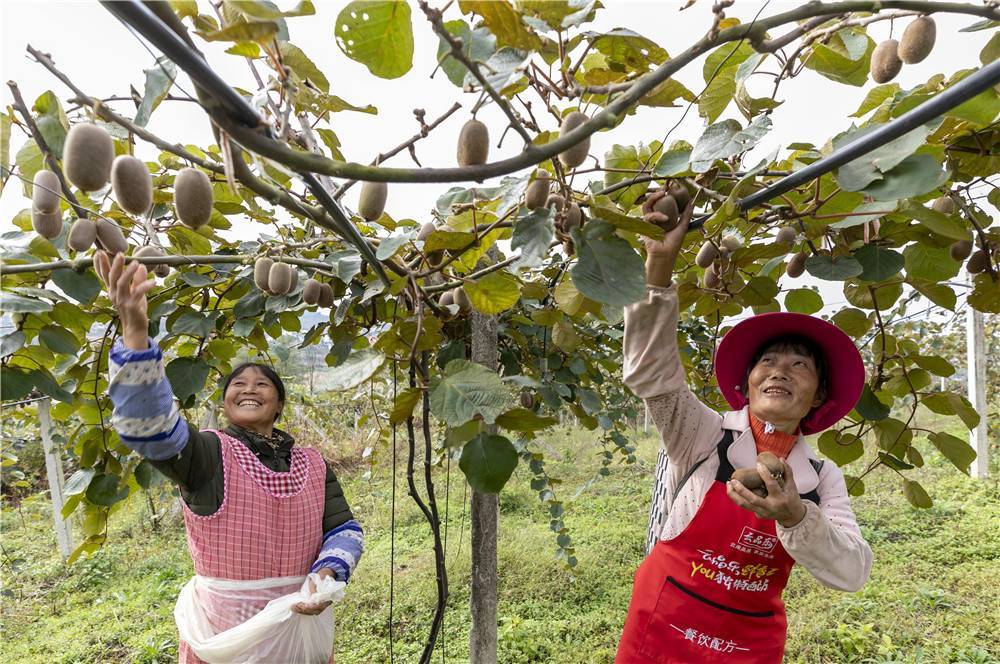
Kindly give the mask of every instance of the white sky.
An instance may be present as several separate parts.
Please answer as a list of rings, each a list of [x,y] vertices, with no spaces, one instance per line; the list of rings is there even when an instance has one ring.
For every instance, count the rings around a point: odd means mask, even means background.
[[[315,16],[288,19],[291,39],[328,75],[332,92],[357,105],[372,104],[379,108],[378,116],[347,112],[332,115],[331,126],[341,140],[343,153],[351,160],[366,163],[379,152],[394,147],[418,130],[411,110],[423,107],[430,122],[458,99],[465,107],[416,146],[423,166],[454,166],[456,136],[479,94],[462,94],[441,72],[429,79],[436,62],[437,38],[416,5],[412,4],[415,48],[412,70],[401,78],[389,80],[374,78],[364,66],[347,58],[332,39],[336,16],[346,2],[317,0]],[[69,91],[42,67],[27,58],[26,43],[51,54],[57,66],[88,94],[99,97],[128,94],[129,84],[143,91],[144,71],[154,59],[124,27],[96,2],[47,2],[43,0],[1,0],[0,5],[0,69],[4,81],[16,80],[28,104],[49,88],[65,101]],[[861,88],[834,83],[806,69],[799,77],[783,83],[778,97],[786,102],[772,114],[774,126],[746,163],[797,140],[820,144],[851,125],[848,115],[854,112],[873,83]],[[673,55],[685,50],[710,25],[712,1],[702,0],[683,12],[676,11],[683,3],[603,0],[606,7],[598,12],[596,23],[586,29],[599,31],[624,26],[653,40]],[[925,62],[905,66],[895,80],[905,89],[920,84],[933,75],[978,66],[978,56],[990,32],[958,33],[959,29],[979,19],[969,16],[937,15],[937,46]],[[683,112],[683,108],[639,110],[616,129],[593,136],[592,154],[600,155],[614,143],[630,145],[661,139]],[[213,142],[206,117],[195,104],[165,101],[153,115],[148,129],[169,141],[204,145]],[[391,184],[387,212],[394,217],[425,220],[437,197],[453,184]],[[229,44],[200,44],[213,67],[230,83],[250,90],[256,87],[244,60],[221,53]],[[11,181],[0,196],[0,232],[12,229],[10,219],[29,204],[17,183]],[[695,142],[705,126],[694,107],[670,138]],[[675,76],[696,94],[702,89],[702,60],[697,61]],[[761,9],[761,2],[739,2],[726,13],[747,22]],[[491,148],[490,161],[518,153],[520,139],[511,131],[501,149]],[[503,127],[505,117],[492,105],[478,114],[492,128]],[[820,283],[827,304],[844,301],[839,284]],[[753,77],[751,92],[763,97],[770,92],[772,78]],[[788,11],[800,2],[770,1],[762,16]],[[872,24],[868,31],[877,42],[889,36],[889,21]],[[415,166],[405,151],[386,163],[395,166]],[[23,134],[15,128],[12,138],[12,158],[23,141]],[[140,143],[138,156],[152,159],[158,150]],[[3,85],[0,98],[5,107],[12,101],[10,91]],[[346,195],[346,205],[354,207],[359,186]],[[129,101],[115,106],[130,116],[135,110]],[[794,282],[783,280],[784,286],[814,283],[805,276]],[[732,104],[724,116],[743,119]],[[459,18],[456,2],[445,18]],[[178,80],[190,91],[190,82],[183,73]],[[778,63],[771,60],[762,69],[775,71]],[[244,232],[256,233],[263,227],[249,225]],[[893,30],[898,38],[906,19]],[[285,0],[278,4],[283,7],[294,4]],[[499,133],[493,129],[494,146]]]

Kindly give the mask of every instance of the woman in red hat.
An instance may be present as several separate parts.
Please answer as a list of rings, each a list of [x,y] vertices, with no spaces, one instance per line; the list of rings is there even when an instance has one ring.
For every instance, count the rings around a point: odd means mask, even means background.
[[[635,574],[633,593],[616,659],[616,663],[781,662],[786,638],[786,618],[781,594],[793,565],[799,563],[825,586],[842,591],[859,591],[871,573],[872,553],[855,520],[842,473],[835,464],[819,461],[802,437],[829,428],[854,407],[864,384],[864,367],[853,341],[833,325],[815,317],[790,313],[766,313],[742,321],[726,334],[716,352],[715,369],[720,389],[734,410],[721,415],[700,402],[687,386],[677,347],[678,302],[671,276],[692,212],[688,207],[679,225],[661,241],[647,241],[646,297],[625,310],[624,378],[631,391],[643,398],[658,429],[667,463],[659,468],[651,524],[655,544]],[[762,498],[730,478],[735,468],[756,467],[765,483],[768,495]],[[768,450],[784,461],[784,483],[781,487],[756,457]]]

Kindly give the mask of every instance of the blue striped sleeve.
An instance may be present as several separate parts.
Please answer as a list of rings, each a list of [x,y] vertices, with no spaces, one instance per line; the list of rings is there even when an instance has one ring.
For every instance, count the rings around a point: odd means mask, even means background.
[[[316,572],[321,568],[332,568],[336,580],[348,582],[364,550],[364,535],[363,530],[358,522],[352,519],[324,534],[322,548],[316,561],[312,566],[309,572]]]
[[[122,440],[129,448],[152,460],[164,460],[177,455],[187,443],[189,432],[174,401],[171,387],[164,370],[161,351],[153,340],[149,339],[149,349],[138,351],[126,348],[120,338],[109,353],[110,374],[109,392],[113,405],[111,422]]]

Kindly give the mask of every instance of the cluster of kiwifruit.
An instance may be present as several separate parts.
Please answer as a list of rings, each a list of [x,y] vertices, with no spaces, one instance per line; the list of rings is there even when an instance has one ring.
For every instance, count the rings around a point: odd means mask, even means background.
[[[936,24],[930,16],[923,16],[916,19],[907,26],[900,40],[888,39],[878,44],[871,54],[870,73],[873,80],[880,84],[888,82],[897,76],[904,64],[915,64],[925,59],[933,49],[936,38]]]
[[[977,274],[987,270],[990,263],[989,257],[990,253],[990,247],[983,247],[976,249],[973,240],[959,240],[952,243],[949,249],[951,258],[956,261],[961,262],[967,259],[966,268],[970,274]],[[954,214],[957,209],[956,201],[950,196],[946,194],[934,200],[931,206],[933,210],[946,215]]]
[[[308,305],[317,305],[322,308],[328,308],[332,307],[335,296],[331,285],[320,281],[314,278],[310,278],[305,281],[302,296],[303,301]]]
[[[547,197],[546,207],[554,210],[555,216],[554,221],[556,237],[562,242],[563,250],[567,257],[574,256],[575,248],[571,235],[571,230],[582,228],[586,220],[578,203],[567,199],[559,193],[552,193]]]
[[[723,272],[728,268],[731,255],[742,246],[742,241],[734,235],[726,235],[716,244],[711,240],[706,240],[703,244],[695,258],[695,264],[705,270],[702,282],[704,288],[712,289],[716,288],[721,284]]]
[[[458,306],[458,315],[466,315],[472,311],[472,305],[470,300],[462,285],[455,288],[444,292],[440,297],[438,304],[442,307]]]
[[[256,260],[254,266],[254,281],[258,288],[269,295],[285,295],[294,290],[298,282],[298,271],[292,265],[279,261],[275,261],[267,257],[261,257]]]
[[[642,205],[643,220],[658,226],[668,233],[677,226],[681,212],[686,208],[691,199],[690,193],[684,184],[676,180],[647,195]]]
[[[767,497],[768,493],[764,479],[756,467],[735,469],[732,474],[731,479],[739,482],[753,493],[761,497]],[[767,468],[779,487],[784,488],[784,464],[778,457],[769,451],[759,453],[756,460]]]

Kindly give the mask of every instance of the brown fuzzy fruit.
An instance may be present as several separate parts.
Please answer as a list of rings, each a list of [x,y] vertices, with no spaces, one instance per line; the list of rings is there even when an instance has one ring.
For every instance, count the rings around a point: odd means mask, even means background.
[[[566,201],[562,195],[554,193],[549,195],[546,201],[546,207],[554,209],[557,214],[565,207]]]
[[[534,406],[534,397],[532,393],[528,390],[523,390],[520,394],[519,398],[521,407],[527,409],[532,409]]]
[[[977,274],[986,270],[989,264],[988,256],[984,250],[980,249],[972,253],[966,265],[967,271],[971,274]]]
[[[106,251],[112,254],[121,253],[125,253],[128,248],[127,242],[120,228],[113,223],[105,219],[100,219],[96,221],[97,238]]]
[[[936,25],[933,19],[927,16],[923,16],[916,19],[907,26],[899,42],[897,53],[900,60],[907,64],[914,64],[923,61],[931,52],[934,46],[936,38]]]
[[[465,314],[471,311],[472,305],[470,300],[463,287],[459,286],[452,291],[455,305],[458,305],[460,313]]]
[[[760,497],[767,497],[767,491],[764,482],[756,468],[742,468],[734,470],[732,474],[731,479],[740,483],[749,490]]]
[[[667,219],[667,225],[660,224],[667,231],[671,230],[676,226],[678,222],[680,206],[672,194],[667,194],[655,202],[653,206],[653,211],[663,214]]]
[[[808,255],[804,253],[797,253],[792,256],[786,268],[786,275],[792,278],[798,278],[805,272],[805,265]]]
[[[113,162],[111,173],[111,182],[116,201],[121,208],[130,213],[136,215],[143,214],[148,211],[153,202],[152,181],[150,172],[143,161],[128,155],[119,155]]]
[[[695,262],[698,266],[704,269],[709,267],[719,256],[718,248],[710,241],[706,241],[702,246],[696,257]]]
[[[950,247],[950,254],[953,260],[958,261],[962,261],[969,257],[973,248],[973,242],[969,240],[961,240],[953,243]]]
[[[265,292],[270,292],[268,281],[270,271],[274,263],[270,258],[264,257],[256,259],[254,266],[254,281],[256,286],[261,290]]]
[[[33,179],[32,196],[32,209],[45,214],[51,214],[59,210],[60,204],[60,182],[57,175],[51,171],[45,169],[37,171]]]
[[[162,249],[154,245],[146,245],[133,250],[133,257],[139,258],[146,257],[162,257],[165,255]],[[168,276],[170,272],[170,267],[162,263],[146,263],[147,269],[149,269],[160,278],[164,278]]]
[[[179,171],[174,181],[174,203],[177,216],[183,224],[192,229],[197,229],[203,226],[210,220],[214,201],[214,197],[211,182],[207,175],[201,171],[187,166]]]
[[[291,283],[289,288],[287,292],[291,292],[295,290],[298,284],[299,278],[298,269],[290,265],[291,271]]]
[[[903,63],[898,54],[898,42],[894,39],[889,39],[878,44],[871,54],[870,73],[872,80],[880,84],[889,82],[900,72]]]
[[[586,159],[588,155],[591,141],[589,135],[587,138],[559,154],[559,159],[566,168],[574,168],[582,164]],[[588,121],[590,119],[584,113],[577,111],[573,111],[564,117],[560,130],[560,138],[574,130]]]
[[[66,137],[63,150],[63,168],[66,176],[72,184],[84,191],[96,191],[104,187],[108,182],[115,154],[113,141],[110,136],[103,128],[91,123],[82,123],[73,126]]]
[[[714,264],[705,270],[703,277],[703,287],[709,289],[714,289],[718,288],[721,282],[721,278],[716,270]]]
[[[358,206],[358,213],[367,221],[374,221],[381,217],[384,211],[387,198],[387,183],[383,182],[364,182],[361,189]]]
[[[326,283],[322,283],[318,301],[318,306],[322,308],[331,308],[334,303],[335,294],[331,285]]]
[[[582,225],[583,215],[580,207],[575,201],[570,203],[566,210],[566,214],[563,223],[563,231],[568,234],[572,228],[580,228]]]
[[[952,215],[956,210],[956,205],[954,200],[948,195],[944,195],[934,200],[932,204],[932,209],[946,215]]]
[[[56,211],[51,213],[44,213],[37,210],[32,210],[32,226],[36,233],[43,237],[50,240],[58,237],[62,230],[62,215],[60,211]]]
[[[97,236],[97,229],[96,225],[92,220],[82,218],[76,220],[71,226],[67,240],[68,246],[75,251],[80,252],[90,249],[94,242]]]
[[[535,173],[535,177],[529,184],[526,189],[525,196],[525,204],[528,209],[532,210],[544,207],[549,196],[550,180],[547,172],[539,169]]]
[[[742,241],[734,235],[727,235],[722,238],[720,244],[731,253],[732,253],[742,247]]]
[[[567,239],[563,241],[562,248],[564,255],[568,258],[574,256],[575,252],[575,247],[574,243],[572,239],[567,238]]]
[[[691,200],[690,194],[686,186],[679,181],[674,180],[670,185],[668,192],[674,199],[678,209],[681,212],[686,209]]]
[[[301,299],[308,305],[315,305],[319,302],[320,294],[321,293],[323,284],[314,278],[310,278],[305,281]]]
[[[485,164],[488,158],[489,144],[489,134],[487,126],[479,120],[471,119],[462,127],[459,137],[457,147],[457,159],[459,166],[464,167]]]
[[[771,474],[774,479],[780,480],[783,485],[784,471],[784,464],[776,455],[768,451],[764,451],[757,455],[757,462],[763,464]]]
[[[295,271],[290,265],[282,262],[275,262],[271,267],[269,272],[267,281],[270,291],[276,295],[285,295],[291,290],[293,282],[293,275]]]
[[[796,241],[798,234],[796,230],[788,226],[780,228],[776,236],[776,243],[792,244]]]

